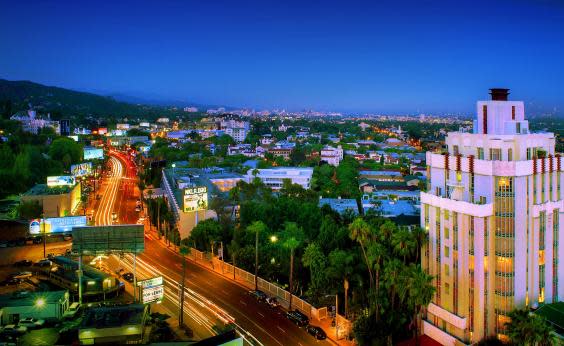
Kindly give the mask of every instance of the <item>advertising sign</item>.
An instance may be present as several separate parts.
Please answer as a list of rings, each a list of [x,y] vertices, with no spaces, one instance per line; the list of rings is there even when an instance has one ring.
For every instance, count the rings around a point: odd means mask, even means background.
[[[77,142],[79,141],[79,137],[76,135],[70,135],[66,137],[73,139],[76,143]]]
[[[184,193],[184,212],[190,212],[203,210],[207,209],[208,200],[207,191],[207,187],[203,186],[204,187],[197,187],[185,188]]]
[[[47,187],[64,186],[74,186],[76,182],[74,177],[72,176],[49,176],[51,177],[47,177]]]
[[[84,160],[101,159],[103,159],[104,155],[103,149],[100,148],[86,147],[84,149]]]
[[[164,296],[164,284],[163,277],[161,276],[153,278],[145,280],[139,281],[138,280],[137,284],[142,290],[143,303],[146,304],[150,303],[161,302]]]
[[[142,300],[143,304],[148,304],[157,302],[157,303],[161,302],[164,296],[164,288],[163,284],[158,286],[143,288],[142,291],[142,295],[143,299]]]
[[[72,232],[74,227],[85,226],[87,223],[86,216],[72,216],[70,217],[51,218],[41,219],[35,219],[30,222],[30,227],[29,232],[33,235],[45,233],[65,233]]]
[[[126,123],[119,123],[115,125],[118,130],[128,130],[130,127],[130,125]]]
[[[152,278],[150,279],[142,280],[137,282],[137,285],[141,287],[149,287],[161,285],[163,284],[163,277],[161,276],[159,277]]]
[[[92,163],[90,162],[86,162],[84,163],[79,164],[75,165],[72,165],[70,169],[71,170],[71,174],[75,177],[79,177],[86,176],[92,174]]]
[[[140,253],[144,251],[144,225],[109,225],[105,226],[91,226],[75,227],[73,230],[73,236],[72,251],[84,255],[95,255],[113,253]]]

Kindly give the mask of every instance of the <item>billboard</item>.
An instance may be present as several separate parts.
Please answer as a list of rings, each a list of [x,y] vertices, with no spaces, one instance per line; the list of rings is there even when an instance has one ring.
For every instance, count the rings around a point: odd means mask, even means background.
[[[156,303],[160,303],[163,299],[164,295],[164,282],[162,276],[153,278],[145,280],[139,281],[138,280],[137,284],[140,288],[142,292],[142,304]]]
[[[104,155],[103,149],[100,148],[86,147],[84,149],[84,160],[101,159],[103,159]]]
[[[86,226],[86,216],[72,216],[70,217],[49,218],[43,219],[33,219],[30,223],[29,233],[33,235],[42,234],[43,232],[48,233],[67,233],[72,231],[74,227]]]
[[[86,176],[92,174],[92,163],[90,162],[84,162],[86,163],[82,163],[75,165],[71,165],[70,169],[71,173],[74,177],[79,177]]]
[[[84,255],[97,255],[111,253],[139,253],[144,251],[144,225],[108,225],[106,226],[86,226],[73,228],[73,237],[72,252]]]
[[[66,186],[74,186],[76,182],[75,178],[72,176],[51,176],[47,177],[47,187]]]
[[[115,125],[118,130],[128,130],[130,127],[131,126],[127,123],[119,123]]]
[[[184,189],[184,212],[191,212],[195,211],[206,210],[208,202],[207,187],[203,186],[204,187],[192,187]]]

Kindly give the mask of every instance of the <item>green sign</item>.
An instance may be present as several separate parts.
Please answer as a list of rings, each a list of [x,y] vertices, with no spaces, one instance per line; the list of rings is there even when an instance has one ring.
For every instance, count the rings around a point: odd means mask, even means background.
[[[141,287],[149,287],[153,286],[162,285],[163,283],[163,277],[161,276],[159,277],[152,278],[150,279],[142,280],[137,282],[137,285]]]

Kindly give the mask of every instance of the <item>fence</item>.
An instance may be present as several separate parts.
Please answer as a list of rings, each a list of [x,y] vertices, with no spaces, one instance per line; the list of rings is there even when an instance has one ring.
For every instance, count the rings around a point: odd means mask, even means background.
[[[210,261],[207,254],[192,248],[188,257],[197,262],[208,262],[214,270],[223,275],[243,282],[247,286],[252,290],[255,286],[255,275],[244,270],[222,261],[215,257]],[[276,297],[285,308],[289,308],[290,293],[278,286],[270,282],[259,277],[258,284],[259,289],[272,296]],[[297,309],[310,317],[318,319],[322,319],[327,317],[327,308],[316,309],[312,305],[296,296],[292,295],[292,308]]]

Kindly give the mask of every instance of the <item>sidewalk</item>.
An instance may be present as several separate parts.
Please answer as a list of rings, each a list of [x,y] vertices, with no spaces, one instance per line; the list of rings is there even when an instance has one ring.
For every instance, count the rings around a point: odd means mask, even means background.
[[[206,259],[199,260],[195,258],[193,254],[186,256],[188,260],[231,281],[246,289],[254,289],[254,286],[249,284],[247,281],[240,277],[236,276],[234,280],[232,273],[223,272],[223,262],[217,259],[210,261]],[[353,341],[350,341],[343,338],[339,340],[336,339],[336,328],[331,326],[333,320],[329,317],[325,318],[321,320],[312,318],[313,324],[322,328],[327,335],[329,341],[336,345],[349,346],[353,346],[357,344]],[[178,253],[178,247],[172,244],[169,246],[163,236],[160,240],[155,230],[147,233],[149,233],[152,239],[159,240],[163,246],[173,252]],[[288,302],[280,302],[284,304]]]

